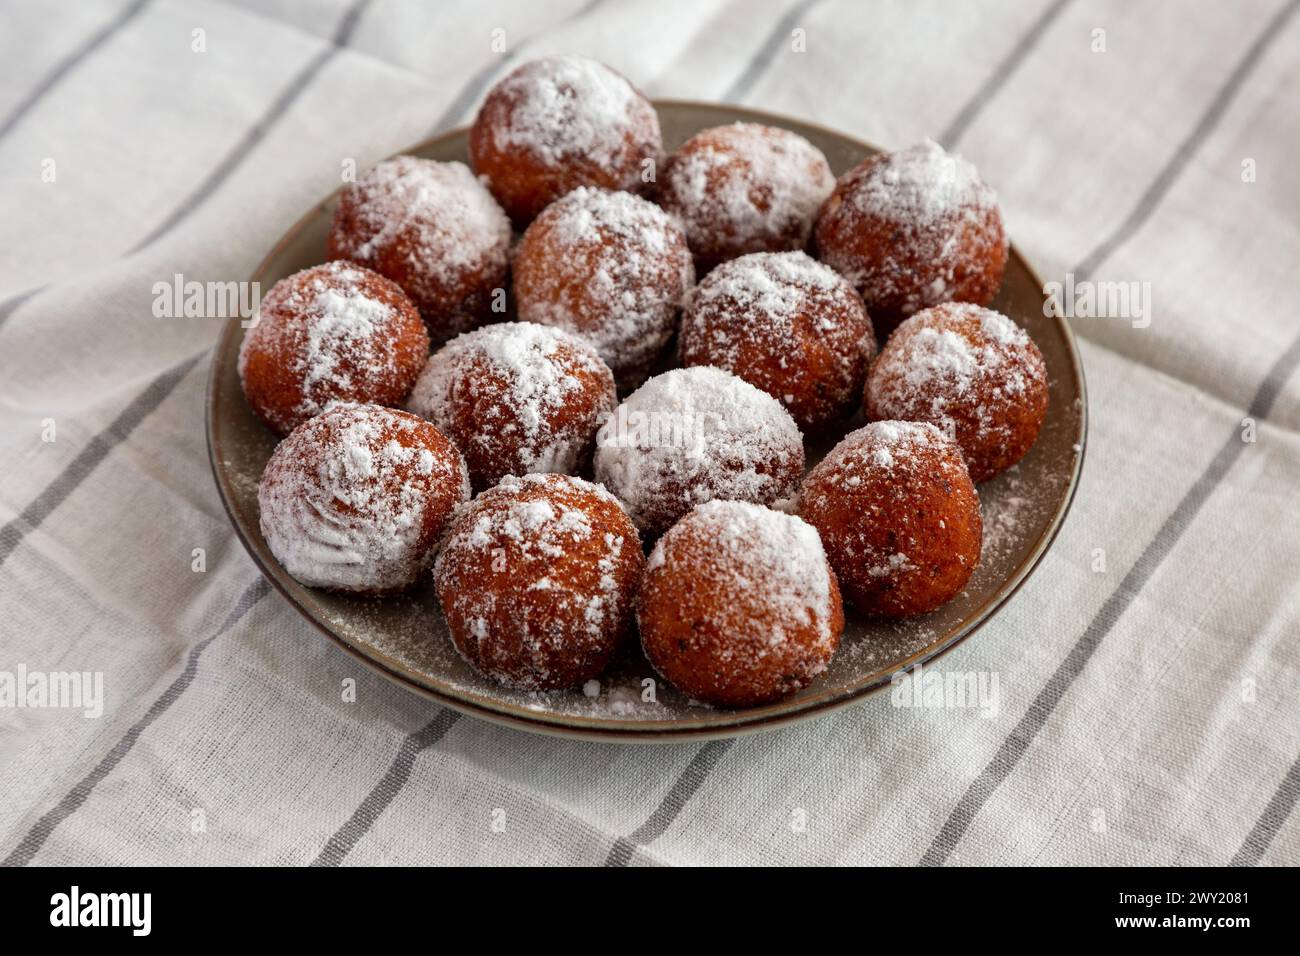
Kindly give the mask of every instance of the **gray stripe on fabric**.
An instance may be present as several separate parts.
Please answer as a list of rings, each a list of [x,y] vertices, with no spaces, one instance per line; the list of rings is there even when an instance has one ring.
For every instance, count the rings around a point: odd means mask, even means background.
[[[1163,199],[1190,159],[1220,120],[1245,81],[1300,5],[1300,0],[1291,0],[1275,14],[1237,63],[1226,82],[1221,85],[1210,106],[1178,148],[1174,155],[1123,222],[1085,258],[1075,271],[1077,278],[1087,277],[1144,224]]]
[[[34,107],[42,98],[81,62],[132,21],[148,4],[149,0],[137,0],[121,11],[117,17],[102,27],[63,60],[38,83],[0,125],[0,139],[4,138]]]
[[[371,0],[357,0],[342,17],[329,46],[316,53],[279,94],[266,111],[208,175],[172,212],[166,219],[152,230],[129,251],[128,255],[133,255],[145,249],[169,232],[198,208],[224,183],[283,116],[326,65],[337,55],[354,32],[361,16]]]
[[[638,847],[647,845],[662,836],[698,790],[718,762],[734,743],[734,739],[713,740],[703,745],[678,777],[660,803],[642,825],[627,838],[621,837],[612,845],[605,866],[624,867],[630,863]]]
[[[83,805],[97,785],[113,771],[133,748],[141,735],[179,699],[194,681],[201,656],[210,645],[236,625],[271,589],[266,579],[260,577],[248,586],[218,629],[190,650],[182,671],[99,763],[62,798],[58,804],[42,816],[8,856],[0,862],[1,866],[24,866],[31,862],[55,829]]]
[[[495,79],[505,68],[513,63],[521,51],[548,31],[544,30],[538,34],[526,38],[517,46],[504,52],[501,56],[480,68],[462,88],[430,129],[429,136],[443,132],[452,127],[483,97]],[[602,4],[606,0],[589,0],[582,7],[557,22],[555,26],[564,26],[580,20]]]
[[[0,566],[4,563],[29,533],[34,530],[85,480],[113,449],[128,437],[140,423],[162,403],[206,353],[206,349],[181,361],[160,374],[104,429],[92,437],[69,464],[52,480],[20,514],[0,528]]]
[[[388,769],[348,819],[329,839],[311,865],[322,867],[335,867],[340,865],[361,839],[368,834],[376,822],[409,780],[416,756],[437,743],[460,718],[460,714],[445,708],[421,729],[406,736]]]
[[[237,145],[193,192],[159,225],[154,228],[126,254],[132,255],[146,248],[165,234],[201,205],[203,201],[225,181],[251,149],[255,147],[324,65],[353,36],[362,15],[373,0],[358,0],[343,15],[332,39],[333,46],[318,53],[294,79],[270,108],[242,138]],[[22,292],[0,303],[0,328],[23,303],[49,288],[45,285]]]
[[[1170,514],[1118,587],[1110,596],[986,766],[966,790],[920,860],[920,865],[942,865],[954,850],[977,814],[1021,759],[1062,698],[1112,628],[1184,534],[1200,510],[1247,445],[1234,428],[1202,474]],[[1195,128],[1197,136],[1189,137],[1145,193],[1123,227],[1094,250],[1074,272],[1088,276],[1118,244],[1117,236],[1128,238],[1154,211],[1191,156],[1185,146],[1200,143],[1224,114],[1229,101],[1274,38],[1281,24],[1300,6],[1300,0],[1293,0],[1266,26],[1228,78]],[[1300,338],[1296,339],[1271,367],[1250,404],[1248,414],[1258,419],[1267,417],[1283,386],[1300,363]]]
[[[738,102],[749,93],[770,67],[774,58],[786,43],[799,23],[821,0],[801,0],[778,22],[754,56],[750,59],[745,68],[722,95],[722,100],[726,102]]]
[[[363,15],[373,0],[361,0],[345,11],[333,35],[332,40],[333,45],[337,47],[346,47],[353,37]]]
[[[1048,28],[1073,0],[1055,0],[1021,36],[1008,54],[960,111],[938,139],[945,149],[952,150],[978,116],[1032,51]]]
[[[38,83],[11,114],[0,125],[0,139],[4,138],[43,97],[81,62],[134,19],[150,0],[137,0],[121,11],[119,15],[89,38],[83,45],[69,55]],[[41,286],[14,295],[0,303],[0,328],[22,304],[49,287]]]
[[[1229,866],[1255,866],[1260,862],[1276,835],[1295,807],[1300,797],[1300,756],[1293,764],[1238,850],[1231,859]]]
[[[1184,534],[1200,510],[1247,446],[1235,428],[1203,473],[1183,497],[1117,588],[1110,596],[987,765],[962,796],[921,860],[921,865],[942,865],[957,845],[976,815],[1015,767],[1077,676],[1082,672],[1099,645]],[[1248,414],[1258,419],[1266,418],[1282,386],[1300,364],[1300,340],[1299,336],[1270,370],[1252,402]]]

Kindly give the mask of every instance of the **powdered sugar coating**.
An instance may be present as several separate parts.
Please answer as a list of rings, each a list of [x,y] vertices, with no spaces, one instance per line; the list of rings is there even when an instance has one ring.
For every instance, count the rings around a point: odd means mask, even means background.
[[[397,282],[421,310],[435,344],[485,321],[490,315],[493,290],[505,287],[511,228],[506,214],[463,162],[442,162],[402,155],[377,165],[342,192],[329,237],[329,256],[356,261]]]
[[[818,530],[845,595],[864,613],[899,618],[932,610],[949,600],[964,587],[979,560],[982,530],[978,496],[956,444],[930,423],[879,420],[847,435],[804,479],[799,513]]]
[[[272,552],[292,577],[309,586],[370,593],[387,593],[407,588],[431,565],[435,545],[454,506],[468,498],[470,489],[465,465],[456,449],[434,426],[410,414],[374,405],[341,403],[298,427],[276,448],[265,469],[258,490],[261,531]]]
[[[635,591],[645,562],[637,532],[620,503],[604,489],[575,477],[541,474],[507,478],[455,512],[433,573],[453,643],[471,665],[508,686],[541,689],[574,686],[599,674],[631,624]]]
[[[771,504],[793,497],[805,463],[801,433],[787,411],[775,399],[732,374],[709,366],[670,370],[649,380],[620,405],[598,433],[594,475],[624,503],[636,524],[646,535],[658,535],[697,504],[720,498]]]
[[[872,315],[888,332],[898,320],[923,308],[953,300],[987,303],[997,293],[1006,259],[1007,243],[995,194],[969,162],[928,140],[902,150],[874,155],[841,177],[817,221],[816,242],[820,258],[845,276],[860,290]]]
[[[388,405],[403,401],[428,355],[429,338],[416,309],[395,284],[373,272],[348,262],[335,261],[298,272],[276,283],[262,299],[254,323],[245,334],[239,353],[238,370],[245,395],[259,416],[282,435],[337,401],[357,401]]]
[[[1045,418],[1048,401],[1048,382],[1043,357],[1026,332],[999,312],[966,303],[950,303],[920,312],[903,322],[891,337],[871,371],[866,396],[868,413],[871,418],[925,421],[934,424],[959,444],[974,481],[988,480],[1019,460],[1031,447]]]
[[[691,248],[702,268],[750,252],[794,250],[806,247],[816,214],[836,183],[825,156],[803,137],[784,129],[751,123],[737,123],[701,131],[690,138],[669,158],[661,177],[660,202],[681,220]]]
[[[871,322],[860,298],[844,277],[800,251],[779,253],[754,253],[723,263],[708,274],[693,293],[683,316],[679,339],[679,353],[684,365],[714,365],[740,376],[782,402],[803,430],[819,430],[855,410],[876,344]]]
[[[838,646],[845,621],[838,590],[817,531],[798,517],[746,502],[714,500],[696,507],[659,540],[649,558],[638,603],[638,621],[645,653],[656,669],[690,697],[726,706],[747,706],[774,700],[800,690],[826,669]]]
[[[546,208],[526,230],[514,260],[513,279],[518,313],[522,319],[567,329],[589,340],[614,372],[619,385],[624,391],[640,383],[671,337],[678,313],[694,281],[694,265],[682,230],[661,207],[630,193],[581,186]]]
[[[630,190],[640,186],[643,162],[657,159],[662,147],[658,116],[650,103],[621,74],[598,62],[575,54],[542,58],[522,65],[501,80],[488,94],[470,131],[470,151],[474,166],[516,222],[523,226],[552,201],[581,185]]]
[[[583,156],[606,168],[617,164],[626,150],[621,128],[629,124],[638,126],[643,137],[650,137],[657,128],[657,118],[639,108],[643,99],[624,77],[598,62],[575,54],[539,59],[521,66],[502,80],[495,92],[516,99],[508,124],[493,131],[494,140],[508,148],[525,150],[552,164]]]
[[[573,473],[588,461],[597,429],[617,404],[613,376],[590,344],[562,330],[527,322],[492,324],[457,337],[432,356],[415,386],[408,405],[412,411],[432,421],[460,447],[466,458],[474,486],[481,488],[494,484],[505,475],[538,472]]]

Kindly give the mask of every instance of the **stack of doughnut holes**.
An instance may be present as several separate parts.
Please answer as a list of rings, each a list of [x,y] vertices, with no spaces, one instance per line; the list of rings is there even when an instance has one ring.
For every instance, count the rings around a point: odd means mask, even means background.
[[[327,262],[280,280],[267,294],[241,345],[238,370],[249,406],[281,439],[259,482],[260,531],[283,568],[303,585],[377,598],[433,582],[454,647],[477,672],[529,693],[569,689],[595,681],[635,633],[652,667],[691,701],[733,709],[773,703],[806,687],[827,669],[842,639],[846,602],[861,615],[894,619],[929,613],[962,592],[981,557],[980,484],[1004,472],[1030,451],[1046,415],[1049,388],[1042,355],[1023,329],[988,306],[999,289],[1008,248],[996,197],[970,164],[930,141],[869,158],[836,179],[820,150],[792,131],[746,122],[700,131],[665,156],[656,108],[625,77],[599,62],[568,54],[524,63],[490,89],[469,132],[470,165],[403,156],[381,162],[342,190],[328,239]],[[839,440],[806,474],[804,440]]]

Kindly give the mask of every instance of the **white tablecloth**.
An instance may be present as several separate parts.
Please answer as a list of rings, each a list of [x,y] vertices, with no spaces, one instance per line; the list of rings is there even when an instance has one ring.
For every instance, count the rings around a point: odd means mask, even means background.
[[[1296,2],[1022,2],[587,0],[439,4],[382,0],[9,0],[0,27],[0,670],[103,672],[103,716],[56,708],[0,708],[0,857],[11,863],[869,863],[1300,864],[1300,490],[1300,282],[1300,23]],[[969,156],[999,191],[1011,234],[1045,277],[1150,282],[1152,321],[1076,318],[1091,395],[1091,438],[1081,488],[1063,533],[1034,577],[994,622],[943,660],[944,669],[997,673],[1001,710],[894,708],[887,693],[814,722],[730,742],[648,748],[569,742],[462,718],[372,676],[310,629],[264,582],[232,533],[210,478],[203,437],[203,390],[218,320],[154,318],[152,285],[163,279],[242,280],[289,223],[337,184],[343,158],[365,165],[470,117],[485,87],[521,58],[571,50],[610,62],[654,96],[732,100],[805,118],[889,147],[933,136]],[[493,29],[504,29],[508,54],[493,51]],[[341,700],[344,679],[356,679],[357,701]]]

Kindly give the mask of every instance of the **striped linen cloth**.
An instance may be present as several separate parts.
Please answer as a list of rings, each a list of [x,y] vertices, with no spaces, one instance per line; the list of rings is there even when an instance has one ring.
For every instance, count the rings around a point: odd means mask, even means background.
[[[1235,4],[1093,0],[957,3],[905,0],[508,0],[460,5],[377,0],[13,0],[0,33],[0,523],[0,669],[102,671],[105,709],[97,720],[63,708],[0,708],[0,858],[9,864],[786,864],[1300,864],[1300,388],[1295,269],[1300,257],[1300,20],[1297,0],[1251,0]],[[583,52],[621,69],[652,96],[733,101],[811,120],[891,148],[931,136],[971,158],[999,191],[1011,234],[1045,278],[1150,283],[1150,322],[1075,317],[1092,399],[1089,454],[1073,513],[1038,572],[991,625],[943,659],[943,669],[998,674],[1000,710],[897,708],[886,693],[818,720],[734,741],[646,748],[575,742],[502,729],[441,708],[369,674],[311,630],[264,582],[228,526],[209,474],[202,427],[205,376],[219,321],[152,316],[155,281],[244,279],[286,226],[336,185],[342,157],[365,165],[469,118],[486,88],[516,61],[551,52]],[[344,679],[356,679],[356,703],[340,699]]]

